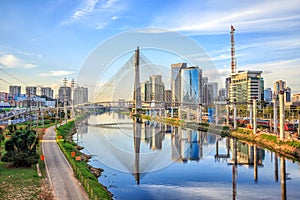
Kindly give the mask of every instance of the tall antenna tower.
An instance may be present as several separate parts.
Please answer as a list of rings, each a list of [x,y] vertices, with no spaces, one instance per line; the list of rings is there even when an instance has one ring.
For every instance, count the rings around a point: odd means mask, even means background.
[[[235,29],[233,25],[231,25],[231,33],[230,31],[231,37],[231,73],[235,73],[236,71],[236,63],[235,52],[235,48],[234,33]]]

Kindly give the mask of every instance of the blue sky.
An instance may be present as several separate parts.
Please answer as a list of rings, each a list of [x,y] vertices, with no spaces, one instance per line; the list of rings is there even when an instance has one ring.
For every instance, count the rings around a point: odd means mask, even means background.
[[[82,64],[88,56],[98,45],[117,34],[134,29],[150,27],[167,29],[181,33],[191,38],[204,48],[223,77],[230,72],[230,24],[234,25],[236,29],[235,35],[236,43],[237,66],[238,70],[247,69],[264,71],[265,87],[272,87],[273,82],[279,79],[285,80],[288,86],[292,88],[292,92],[300,92],[300,0],[285,1],[281,0],[257,0],[247,1],[229,0],[225,1],[219,0],[103,0],[33,0],[29,1],[13,0],[0,0],[0,7],[1,14],[0,21],[0,91],[7,91],[9,84],[36,85],[51,86],[55,88],[62,83],[61,80],[66,76],[69,80],[76,77]],[[155,56],[148,55],[157,63],[170,66],[169,59],[161,60],[155,60]]]

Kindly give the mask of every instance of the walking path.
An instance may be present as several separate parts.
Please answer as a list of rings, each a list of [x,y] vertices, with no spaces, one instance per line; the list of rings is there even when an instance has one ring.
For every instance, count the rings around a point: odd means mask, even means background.
[[[76,178],[71,167],[56,142],[55,136],[56,134],[54,130],[54,125],[46,130],[46,132],[43,138],[42,145],[43,153],[45,157],[45,163],[47,176],[52,187],[54,192],[55,200],[84,200],[88,199],[88,196],[81,184]]]

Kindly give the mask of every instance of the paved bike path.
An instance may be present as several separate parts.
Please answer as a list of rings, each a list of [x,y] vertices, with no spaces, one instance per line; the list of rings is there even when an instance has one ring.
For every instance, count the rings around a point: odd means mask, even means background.
[[[76,178],[72,169],[56,142],[55,136],[56,134],[54,130],[54,125],[46,130],[46,132],[43,137],[42,146],[45,162],[46,168],[46,172],[50,183],[53,189],[55,198],[57,200],[87,200],[88,196],[81,184]]]

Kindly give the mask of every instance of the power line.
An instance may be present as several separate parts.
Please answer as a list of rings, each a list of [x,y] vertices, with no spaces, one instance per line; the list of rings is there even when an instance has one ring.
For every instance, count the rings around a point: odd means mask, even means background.
[[[11,84],[11,83],[1,78],[0,77],[0,81],[1,79],[2,81],[8,83],[6,84]]]
[[[2,71],[7,75],[21,83],[25,85],[27,85],[29,84],[19,79],[14,76],[3,70],[3,68],[0,68],[1,72]]]

